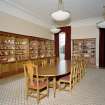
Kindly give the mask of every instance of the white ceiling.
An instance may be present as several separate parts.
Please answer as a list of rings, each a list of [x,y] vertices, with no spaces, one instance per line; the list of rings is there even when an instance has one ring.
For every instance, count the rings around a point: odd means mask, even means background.
[[[31,15],[45,23],[49,26],[51,26],[52,22],[50,14],[55,11],[57,10],[58,6],[58,0],[3,0],[13,5],[17,8],[18,8],[27,13],[30,15]],[[64,2],[64,9],[70,12],[71,14],[71,21],[77,21],[88,18],[100,17],[102,16],[103,6],[104,4],[105,6],[105,0],[63,0]]]

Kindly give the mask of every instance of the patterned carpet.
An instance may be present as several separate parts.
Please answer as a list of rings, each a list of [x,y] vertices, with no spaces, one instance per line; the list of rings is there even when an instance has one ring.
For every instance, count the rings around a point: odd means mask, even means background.
[[[86,75],[76,86],[72,91],[72,95],[71,93],[57,90],[57,93],[55,99],[53,96],[53,91],[51,88],[50,91],[49,98],[45,97],[47,98],[42,99],[39,105],[105,105],[105,70],[101,69],[88,69]],[[24,79],[23,75],[17,75],[19,76],[8,77],[10,78],[2,79],[0,81],[0,105],[37,105],[36,103],[36,99],[29,97],[27,101],[24,94]]]

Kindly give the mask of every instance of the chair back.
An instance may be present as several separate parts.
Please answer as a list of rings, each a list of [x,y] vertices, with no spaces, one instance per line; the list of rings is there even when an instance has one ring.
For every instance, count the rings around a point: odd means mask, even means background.
[[[38,79],[38,72],[37,65],[35,65],[30,61],[26,61],[28,62],[24,63],[24,70],[25,80],[27,81],[25,81],[28,86],[31,84],[33,84],[33,79],[34,81],[33,75],[36,75],[37,80],[36,78],[37,81]]]
[[[71,64],[71,68],[70,75],[70,82],[71,80],[75,75],[76,73],[76,65],[75,64]]]

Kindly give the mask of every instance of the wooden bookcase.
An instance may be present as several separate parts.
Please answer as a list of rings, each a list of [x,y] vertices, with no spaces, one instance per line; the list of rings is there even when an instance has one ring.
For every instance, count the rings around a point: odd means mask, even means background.
[[[39,41],[37,40],[30,40],[29,49],[29,55],[30,59],[37,59],[38,57],[38,53]]]
[[[90,38],[86,39],[73,39],[72,42],[72,55],[75,56],[82,56],[86,58],[89,66],[95,66],[96,64],[96,39],[94,38]]]
[[[43,58],[53,57],[55,56],[54,51],[54,41],[52,40],[41,38],[29,36],[21,35],[12,33],[4,32],[0,31],[0,78],[2,78],[9,75],[16,74],[22,72],[23,72],[23,63],[28,60],[42,59]]]

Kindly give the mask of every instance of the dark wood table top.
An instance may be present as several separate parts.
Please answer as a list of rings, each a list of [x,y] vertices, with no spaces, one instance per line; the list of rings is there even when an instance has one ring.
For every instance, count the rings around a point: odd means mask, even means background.
[[[62,60],[54,64],[50,65],[48,65],[42,68],[43,67],[39,67],[38,71],[40,76],[49,76],[47,77],[52,76],[59,76],[64,75],[70,73],[71,65],[71,64],[70,60]]]

